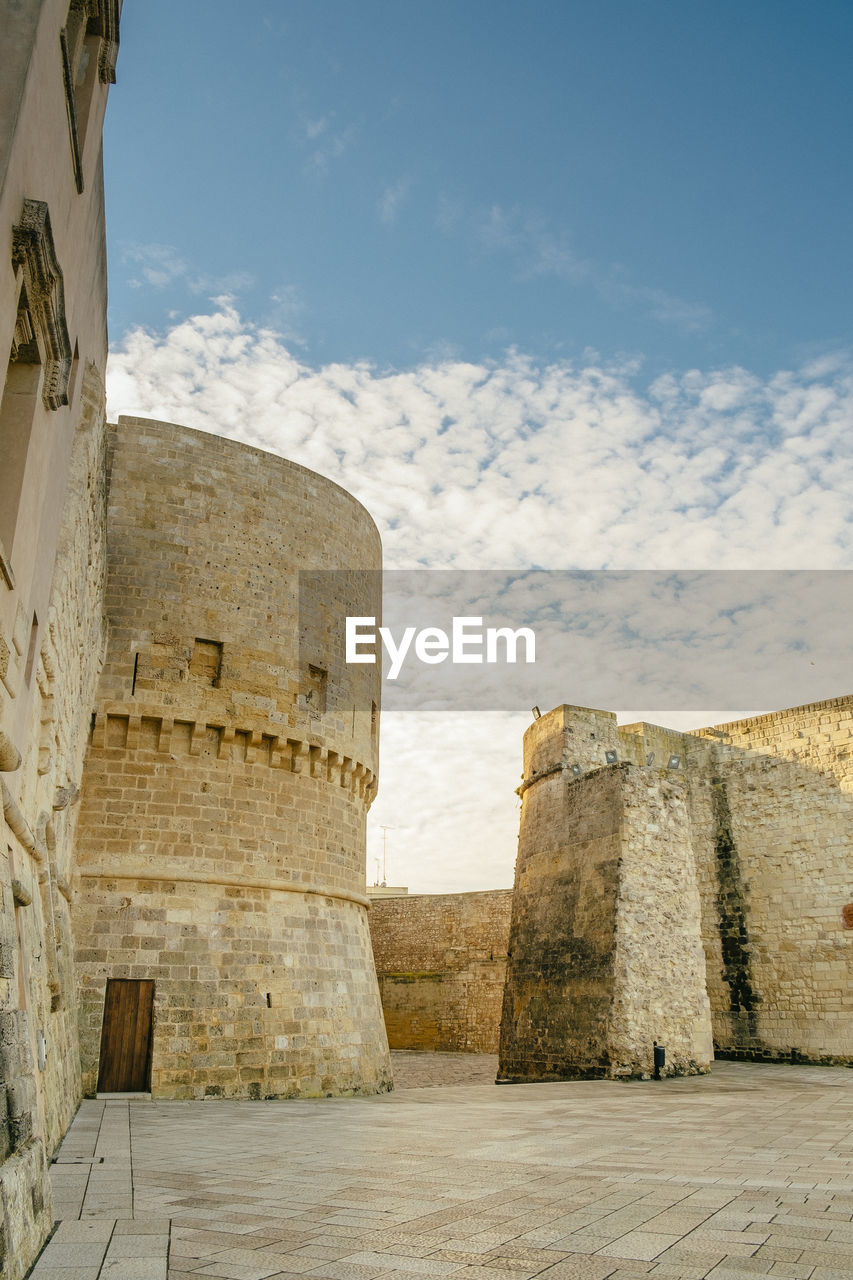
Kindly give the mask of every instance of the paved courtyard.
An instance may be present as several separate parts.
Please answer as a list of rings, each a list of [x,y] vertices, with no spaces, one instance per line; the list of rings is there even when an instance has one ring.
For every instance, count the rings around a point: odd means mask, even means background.
[[[444,1280],[632,1280],[636,1277],[745,1280],[764,1275],[802,1280],[850,1280],[853,1275],[853,1074],[851,1070],[717,1063],[712,1077],[626,1084],[596,1082],[494,1087],[494,1059],[448,1055],[397,1054],[399,1089],[380,1098],[289,1102],[85,1101],[53,1165],[58,1227],[31,1280],[167,1280],[217,1276],[227,1280],[294,1280]]]

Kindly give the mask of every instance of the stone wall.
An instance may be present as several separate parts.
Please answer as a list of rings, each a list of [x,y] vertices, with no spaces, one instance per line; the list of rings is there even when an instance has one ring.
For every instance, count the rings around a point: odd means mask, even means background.
[[[844,908],[853,901],[851,751],[853,744],[853,699],[847,697],[703,731],[704,763],[696,765],[691,785],[695,850],[703,900],[703,933],[717,1053],[721,1056],[847,1063],[853,1060],[853,929],[845,923]]]
[[[69,885],[83,752],[103,646],[102,619],[104,498],[104,373],[106,362],[106,278],[101,129],[117,44],[117,6],[107,0],[78,39],[64,43],[70,17],[68,0],[0,0],[4,68],[0,81],[0,339],[3,387],[0,415],[0,956],[0,1277],[17,1280],[26,1273],[54,1220],[46,1162],[70,1122],[80,1097]]]
[[[487,1053],[496,1053],[505,973],[512,891],[506,890],[441,895],[409,895],[371,901],[370,929],[386,1027],[391,1048]]]
[[[700,905],[692,852],[685,782],[667,769],[625,761],[614,716],[566,705],[538,719],[525,735],[524,780],[507,978],[501,1025],[499,1079],[511,1081],[651,1074],[655,1040],[667,1047],[667,1070],[682,1073],[706,1070],[711,1057],[710,1019],[700,936]]]
[[[830,773],[845,791],[853,790],[853,697],[845,696],[763,715],[696,731],[698,736],[749,751],[786,758],[807,767],[814,773]]]
[[[853,698],[841,698],[686,734],[642,723],[618,729],[613,715],[574,707],[560,707],[531,726],[525,738],[523,801],[510,953],[501,1038],[501,1073],[516,1079],[649,1072],[653,1039],[664,1043],[670,1068],[701,1071],[710,1058],[708,1003],[717,1055],[844,1064],[853,1061],[853,888],[851,877]]]
[[[344,615],[378,614],[380,544],[374,525],[360,504],[334,484],[279,458],[205,433],[138,419],[121,419],[111,441],[106,605],[111,637],[96,702],[81,805],[75,912],[83,1085],[91,1093],[97,1082],[107,979],[153,980],[155,995],[149,1083],[155,1097],[286,1096],[375,1091],[389,1086],[390,1068],[369,937],[363,879],[366,813],[377,786],[379,668],[344,665]],[[305,649],[300,611],[300,570],[330,570],[327,596],[311,602],[325,620],[325,650]]]
[[[547,774],[524,792],[514,890],[508,966],[501,1025],[499,1079],[513,1081],[607,1074],[610,1066],[608,1034],[616,948],[616,908],[620,861],[621,779],[619,769],[603,769],[573,780],[566,788],[561,772]]]

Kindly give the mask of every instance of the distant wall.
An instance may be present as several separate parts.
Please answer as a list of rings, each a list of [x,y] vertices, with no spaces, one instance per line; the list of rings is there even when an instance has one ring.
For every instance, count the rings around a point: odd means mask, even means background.
[[[391,1048],[494,1053],[497,1049],[512,897],[510,889],[442,895],[411,895],[372,901],[370,909],[370,928],[388,1038]]]

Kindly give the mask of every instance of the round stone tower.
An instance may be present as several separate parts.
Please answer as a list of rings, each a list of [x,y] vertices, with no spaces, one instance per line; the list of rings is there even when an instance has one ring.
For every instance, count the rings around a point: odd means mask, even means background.
[[[365,821],[377,785],[379,665],[345,665],[345,616],[380,614],[381,540],[368,512],[339,486],[291,462],[226,439],[164,423],[124,417],[112,432],[108,514],[107,655],[93,717],[79,822],[75,925],[84,1087],[89,1092],[151,1091],[157,1097],[277,1097],[378,1091],[391,1086],[388,1053],[368,929],[365,885]]]

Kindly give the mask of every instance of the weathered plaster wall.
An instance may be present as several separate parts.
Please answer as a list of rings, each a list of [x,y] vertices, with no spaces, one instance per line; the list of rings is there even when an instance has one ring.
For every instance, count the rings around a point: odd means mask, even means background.
[[[370,930],[390,1048],[496,1053],[505,974],[512,890],[495,891],[439,895],[409,895],[371,901]]]
[[[113,435],[109,495],[107,610],[110,638],[86,765],[78,844],[78,895],[75,907],[83,1087],[95,1089],[107,978],[155,980],[151,1091],[158,1096],[294,1096],[387,1088],[390,1070],[363,895],[366,814],[377,784],[379,673],[375,666],[344,666],[344,615],[378,613],[380,543],[370,516],[348,493],[303,468],[235,442],[163,423],[123,418]],[[325,651],[300,650],[299,570],[332,570],[326,597],[312,602],[326,619]]]

